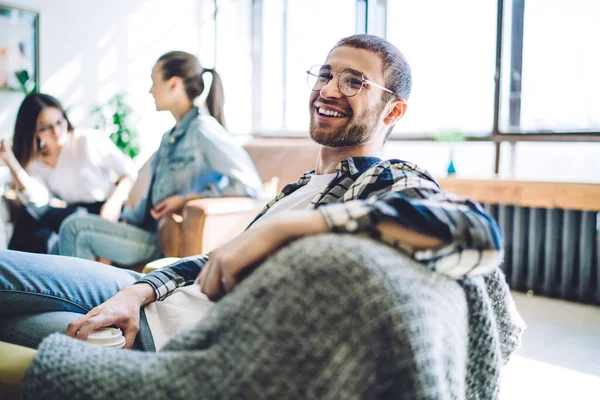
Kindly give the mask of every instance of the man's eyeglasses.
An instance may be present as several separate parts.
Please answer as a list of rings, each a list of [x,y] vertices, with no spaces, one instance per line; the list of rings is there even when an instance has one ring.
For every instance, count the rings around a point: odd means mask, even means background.
[[[307,82],[309,87],[314,91],[319,91],[325,87],[333,77],[334,73],[339,75],[338,86],[339,89],[342,94],[347,97],[352,97],[357,95],[363,88],[365,84],[376,87],[390,93],[395,96],[394,92],[372,81],[365,79],[363,75],[359,72],[348,68],[340,73],[333,72],[329,66],[317,65],[307,70]]]

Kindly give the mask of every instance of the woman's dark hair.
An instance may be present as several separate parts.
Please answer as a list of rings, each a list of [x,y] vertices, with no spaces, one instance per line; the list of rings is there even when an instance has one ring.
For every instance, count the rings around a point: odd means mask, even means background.
[[[67,116],[62,106],[58,100],[50,95],[39,93],[32,93],[27,96],[21,104],[17,116],[14,131],[12,148],[14,155],[24,169],[32,159],[40,150],[40,141],[36,139],[36,135],[37,123],[39,115],[44,109],[50,107],[59,109],[67,123],[68,131],[72,132],[74,129]]]
[[[213,78],[209,92],[206,99],[207,108],[212,116],[224,127],[226,127],[224,115],[224,94],[221,77],[214,69],[206,69],[202,67],[198,59],[194,55],[181,51],[172,51],[161,56],[156,62],[162,62],[163,79],[167,80],[175,76],[182,78],[188,98],[193,101],[197,97],[204,91],[204,84],[202,76],[205,72],[210,72]]]

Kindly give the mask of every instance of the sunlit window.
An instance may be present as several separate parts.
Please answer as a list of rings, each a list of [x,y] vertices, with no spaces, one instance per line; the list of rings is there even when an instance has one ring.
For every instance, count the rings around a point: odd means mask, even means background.
[[[306,70],[314,65],[324,63],[328,53],[331,49],[341,38],[355,34],[356,7],[354,1],[342,0],[288,0],[287,25],[288,31],[286,49],[286,80],[285,127],[290,130],[307,132],[309,119],[308,106],[308,100],[310,93],[306,83]]]
[[[323,62],[332,46],[341,38],[355,33],[356,7],[355,2],[346,0],[263,0],[262,5],[261,44],[261,94],[259,115],[257,123],[260,133],[279,135],[285,132],[307,134],[308,126],[308,104],[309,90],[306,84],[306,70],[312,66]]]
[[[600,53],[599,49],[600,31],[600,2],[587,0],[526,0],[522,14],[522,67],[511,50],[521,38],[513,34],[513,28],[518,28],[519,18],[513,18],[514,8],[506,6],[505,14],[503,78],[500,129],[506,132],[573,132],[598,131],[600,127]]]
[[[216,66],[223,80],[225,95],[225,111],[227,126],[230,131],[236,133],[250,133],[252,129],[252,107],[248,106],[253,102],[252,94],[255,86],[261,82],[255,82],[253,78],[252,29],[252,0],[218,0],[217,5],[216,38],[215,55]],[[210,43],[203,42],[210,48]]]
[[[599,132],[600,126],[600,52],[595,51],[600,33],[600,2],[587,0],[506,0],[502,1],[462,0],[378,0],[372,3],[361,0],[216,0],[216,25],[205,24],[216,32],[215,59],[225,81],[227,114],[231,116],[229,126],[232,131],[279,136],[307,136],[309,91],[306,85],[305,71],[313,65],[323,62],[332,46],[341,38],[364,31],[383,35],[405,54],[413,70],[413,88],[406,116],[397,124],[392,137],[432,137],[458,131],[463,136],[487,137],[495,133],[540,133]],[[497,75],[497,42],[501,40],[501,69]],[[503,18],[502,37],[498,38],[499,18]],[[498,15],[500,4],[505,12]]]
[[[496,1],[466,0],[447,1],[443,0],[396,0],[388,2],[387,17],[387,39],[398,47],[405,55],[412,68],[413,76],[413,87],[406,116],[396,126],[395,133],[410,134],[435,134],[450,130],[460,130],[463,134],[483,136],[491,134],[493,128],[495,55],[497,8]]]

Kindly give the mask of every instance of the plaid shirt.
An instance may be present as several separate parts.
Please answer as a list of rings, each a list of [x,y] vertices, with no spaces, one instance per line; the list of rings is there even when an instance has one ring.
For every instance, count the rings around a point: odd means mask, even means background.
[[[383,161],[372,157],[355,157],[340,161],[336,169],[336,176],[313,200],[308,208],[320,210],[332,232],[359,234],[369,234],[396,247],[432,270],[456,278],[487,273],[499,265],[503,257],[501,232],[497,224],[477,202],[440,191],[439,186],[428,172],[411,163],[398,160]],[[188,285],[194,281],[209,258],[209,253],[182,259],[168,267],[149,274],[136,283],[148,283],[154,288],[157,300],[163,300],[178,287]],[[399,241],[383,236],[373,228],[382,220],[391,220],[421,233],[439,238],[446,242],[441,247],[423,250],[416,250]],[[287,185],[257,216],[251,225],[265,215],[274,204],[308,183],[315,171],[308,171],[295,183]]]

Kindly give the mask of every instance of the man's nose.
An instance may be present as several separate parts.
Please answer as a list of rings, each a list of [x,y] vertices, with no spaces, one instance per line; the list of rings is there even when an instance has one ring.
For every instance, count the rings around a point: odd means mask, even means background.
[[[320,96],[323,98],[340,98],[344,96],[339,89],[339,83],[338,85],[339,75],[334,75],[332,79],[320,90]]]

